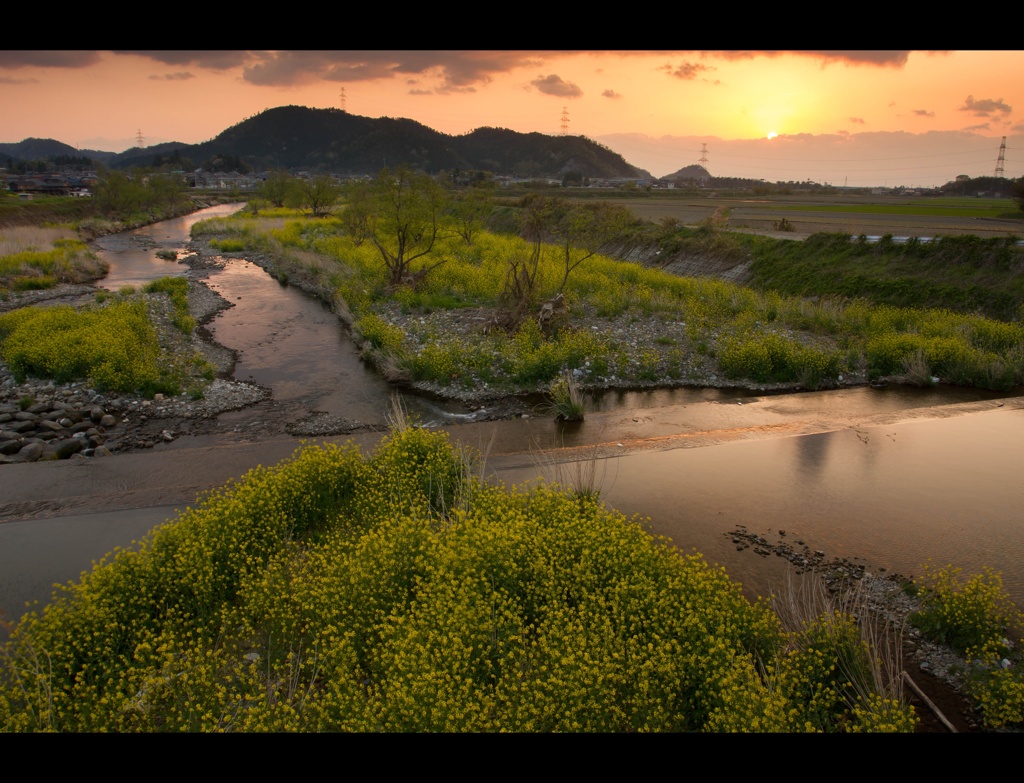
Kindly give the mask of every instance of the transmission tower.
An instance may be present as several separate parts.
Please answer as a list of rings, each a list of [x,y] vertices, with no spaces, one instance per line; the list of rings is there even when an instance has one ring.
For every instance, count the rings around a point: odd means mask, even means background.
[[[144,137],[140,128],[139,130],[138,128],[135,139],[139,148],[142,148],[144,143]]]
[[[700,157],[698,162],[705,168],[708,161],[707,154],[706,143],[702,143],[701,157]]]
[[[340,90],[339,100],[341,112],[346,112],[346,95],[345,88],[343,85]]]
[[[1004,168],[1006,144],[1006,137],[1003,135],[999,151],[994,176],[998,178],[1004,177]]]
[[[568,134],[569,122],[569,116],[567,107],[563,107],[562,111],[561,120],[561,135],[565,136]]]

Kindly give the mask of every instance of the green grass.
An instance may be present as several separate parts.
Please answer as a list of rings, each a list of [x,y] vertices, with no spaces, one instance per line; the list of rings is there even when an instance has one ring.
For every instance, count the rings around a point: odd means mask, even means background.
[[[516,335],[470,328],[453,341],[434,325],[431,313],[478,307],[489,313],[498,307],[510,262],[530,253],[527,244],[517,237],[480,232],[471,248],[457,238],[439,243],[429,262],[445,261],[414,286],[390,287],[381,260],[369,243],[356,243],[343,233],[341,220],[265,220],[248,217],[218,223],[221,233],[235,231],[275,258],[277,274],[308,282],[337,307],[350,312],[356,330],[366,340],[367,356],[393,378],[475,388],[486,382],[495,393],[543,390],[564,371],[579,371],[581,384],[600,382],[612,375],[626,382],[643,383],[679,376],[689,357],[715,357],[727,378],[818,388],[836,384],[839,374],[866,369],[871,377],[901,375],[907,362],[948,382],[1003,390],[1024,383],[1024,326],[971,314],[981,301],[1008,319],[1024,299],[1024,284],[1014,272],[1022,252],[1008,241],[951,236],[933,244],[861,243],[839,234],[819,234],[802,243],[728,234],[709,225],[696,230],[667,225],[652,228],[650,238],[671,250],[754,258],[755,289],[714,280],[677,277],[660,270],[594,256],[572,274],[564,290],[568,311],[562,327],[545,335],[530,318]],[[574,319],[583,314],[609,318],[661,319],[686,325],[669,351],[667,341],[634,348],[618,342],[613,331],[574,330]],[[556,248],[543,247],[536,274],[537,300],[552,296],[562,280]],[[393,315],[399,312],[420,315],[401,328]]]
[[[0,316],[0,354],[16,378],[21,382],[29,375],[64,382],[87,379],[96,389],[140,393],[150,396],[157,392],[175,394],[180,391],[178,378],[166,367],[144,302],[119,301],[81,311],[67,306],[22,308]]]
[[[20,291],[50,288],[61,282],[83,282],[101,277],[106,271],[107,265],[97,259],[84,242],[74,237],[70,227],[47,227],[20,226],[0,231],[0,291]]]
[[[188,289],[188,281],[182,276],[168,276],[147,283],[143,288],[144,293],[166,293],[170,298],[174,308],[173,325],[186,335],[191,334],[196,325],[195,319],[191,316],[187,297]]]
[[[874,244],[862,243],[843,234],[816,234],[801,242],[762,243],[755,254],[751,270],[751,285],[762,291],[773,290],[796,296],[834,296],[866,299],[874,303],[902,307],[932,307],[964,312],[981,312],[991,317],[1007,320],[1019,317],[1024,297],[1024,279],[1018,271],[1024,259],[1024,248],[1016,247],[1013,239],[983,239],[972,236],[950,236],[931,243],[910,242],[900,245],[885,241]]]

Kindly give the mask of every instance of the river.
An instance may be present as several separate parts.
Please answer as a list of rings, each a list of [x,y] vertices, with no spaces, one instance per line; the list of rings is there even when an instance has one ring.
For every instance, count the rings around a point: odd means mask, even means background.
[[[772,541],[800,542],[831,557],[849,557],[873,570],[917,574],[926,561],[957,564],[972,573],[988,565],[1002,572],[1005,586],[1019,607],[1024,605],[1024,398],[972,389],[856,388],[822,392],[766,395],[733,390],[689,389],[607,393],[590,398],[592,413],[579,425],[564,425],[545,417],[475,423],[456,406],[408,393],[404,401],[422,423],[444,427],[456,438],[487,453],[487,468],[497,479],[517,484],[542,476],[597,484],[609,506],[649,518],[648,529],[725,567],[752,597],[782,586],[787,568],[785,559],[737,549],[732,532],[744,526]],[[14,618],[26,601],[46,598],[52,583],[71,579],[113,547],[127,545],[206,489],[286,456],[300,441],[282,437],[244,444],[219,436],[188,437],[146,452],[85,461],[5,466],[0,472],[0,490],[8,499],[49,494],[67,504],[60,517],[4,520],[0,527],[0,609]],[[234,376],[271,387],[279,414],[297,417],[314,411],[383,426],[394,389],[360,361],[346,331],[322,305],[294,288],[281,285],[253,264],[235,259],[209,279],[210,286],[236,305],[215,318],[209,328],[218,341],[242,352]],[[114,289],[187,269],[155,257],[157,248],[182,248],[196,219],[232,211],[223,206],[100,242],[111,271],[103,284]],[[268,412],[262,408],[221,415],[225,425],[241,428]],[[379,434],[363,432],[356,440],[370,449]]]

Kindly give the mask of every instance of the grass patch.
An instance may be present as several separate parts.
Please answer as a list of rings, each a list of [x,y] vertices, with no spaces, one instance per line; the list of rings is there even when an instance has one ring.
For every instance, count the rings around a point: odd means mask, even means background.
[[[549,392],[551,403],[556,419],[573,422],[583,420],[585,416],[585,406],[584,397],[575,378],[571,372],[564,372],[556,381],[552,383]]]
[[[683,229],[671,222],[649,227],[646,237],[670,251],[752,258],[761,272],[755,290],[711,279],[682,278],[662,271],[595,255],[572,273],[563,291],[567,310],[559,327],[541,331],[530,317],[516,334],[490,333],[469,327],[454,341],[446,330],[433,328],[430,314],[477,307],[487,314],[498,310],[510,267],[535,250],[519,237],[478,232],[471,247],[457,237],[437,243],[428,263],[438,265],[409,285],[391,286],[375,248],[346,235],[340,217],[320,220],[240,217],[216,220],[217,232],[236,236],[274,257],[278,276],[306,283],[350,319],[367,342],[367,356],[395,378],[474,388],[485,382],[497,393],[543,389],[565,371],[579,370],[581,384],[615,381],[646,383],[679,376],[690,345],[698,356],[714,358],[728,378],[820,388],[835,384],[840,374],[867,371],[871,377],[908,377],[907,363],[916,358],[942,381],[1002,390],[1024,383],[1024,325],[961,312],[985,298],[997,312],[1016,312],[1024,296],[1024,282],[1012,274],[1022,255],[1011,241],[956,237],[931,244],[862,243],[840,234],[818,234],[801,244],[726,233],[713,219],[698,229]],[[583,315],[638,320],[655,318],[685,325],[681,334],[634,347],[619,345],[613,332],[573,330],[573,318]],[[544,302],[558,290],[565,270],[556,247],[542,245],[534,277],[534,299]],[[873,303],[852,293],[894,302],[957,301],[957,308],[925,308]],[[393,323],[397,311],[420,315],[406,333]],[[891,274],[883,270],[896,262],[916,268],[914,275]]]
[[[60,383],[86,379],[97,389],[125,392],[140,392],[150,397],[157,392],[178,394],[180,382],[164,366],[156,334],[150,322],[144,302],[118,301],[94,309],[80,310],[65,306],[23,308],[0,316],[0,354],[20,383],[29,375],[52,379]]]
[[[174,307],[174,315],[172,321],[175,327],[184,334],[190,335],[196,326],[196,320],[191,316],[187,297],[188,291],[188,282],[186,278],[178,276],[168,276],[147,283],[143,288],[144,293],[167,293]]]
[[[50,228],[30,226],[20,226],[0,231],[0,291],[20,291],[46,289],[63,282],[83,282],[100,278],[107,270],[107,265],[92,254],[85,243],[76,238],[70,228]]]
[[[900,307],[928,307],[966,313],[980,312],[992,317],[1007,320],[1017,318],[1020,304],[1024,299],[1024,279],[1019,272],[1024,266],[1024,248],[1016,247],[1014,238],[983,239],[972,236],[949,236],[930,243],[860,242],[844,234],[814,234],[804,242],[772,242],[759,244],[751,268],[751,285],[761,291],[773,290],[793,296],[832,296],[866,299],[876,304]]]

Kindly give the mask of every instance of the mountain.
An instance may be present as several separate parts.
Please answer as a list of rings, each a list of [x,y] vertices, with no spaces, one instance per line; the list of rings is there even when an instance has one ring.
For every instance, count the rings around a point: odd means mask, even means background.
[[[27,138],[20,142],[14,143],[0,143],[0,157],[23,161],[40,160],[61,155],[72,156],[79,156],[83,154],[74,147],[52,139]]]
[[[410,119],[385,117],[373,119],[337,110],[287,106],[267,110],[227,129],[213,139],[193,146],[176,143],[161,145],[161,154],[176,149],[199,165],[216,155],[237,157],[257,171],[275,168],[321,170],[342,174],[372,174],[386,166],[404,164],[432,173],[442,170],[487,170],[500,175],[561,178],[566,172],[574,171],[585,177],[610,178],[646,177],[647,173],[627,163],[619,154],[583,136],[549,136],[538,133],[521,133],[501,128],[481,128],[461,136],[446,135]],[[158,150],[134,148],[118,155],[109,164],[116,168],[149,165]]]

